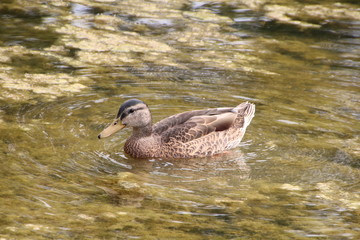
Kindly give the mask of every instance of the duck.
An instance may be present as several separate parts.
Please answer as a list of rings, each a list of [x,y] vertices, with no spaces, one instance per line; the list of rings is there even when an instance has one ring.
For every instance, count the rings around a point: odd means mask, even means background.
[[[227,107],[198,110],[189,111],[170,116],[154,124],[152,122],[152,115],[147,104],[141,100],[137,99],[128,99],[121,105],[113,122],[102,131],[98,136],[99,140],[110,136],[126,127],[132,127],[132,134],[126,141],[124,147],[124,152],[132,157],[141,159],[146,158],[190,158],[207,157],[238,147],[255,113],[255,104],[248,102],[244,102],[234,107]]]

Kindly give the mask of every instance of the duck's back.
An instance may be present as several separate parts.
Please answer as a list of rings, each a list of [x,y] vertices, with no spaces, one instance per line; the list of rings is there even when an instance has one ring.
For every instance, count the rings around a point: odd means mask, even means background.
[[[238,146],[245,133],[247,127],[254,116],[255,110],[255,105],[247,102],[245,102],[234,108],[220,108],[192,111],[181,113],[162,120],[153,126],[153,135],[157,140],[157,146],[161,146],[157,150],[153,157],[180,158],[202,157],[212,155]]]

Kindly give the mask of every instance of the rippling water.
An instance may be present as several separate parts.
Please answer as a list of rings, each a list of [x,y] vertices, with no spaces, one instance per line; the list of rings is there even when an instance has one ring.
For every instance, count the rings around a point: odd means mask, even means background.
[[[213,2],[169,3],[162,8],[156,3],[117,3],[77,1],[62,4],[50,1],[47,9],[30,1],[29,6],[14,5],[18,1],[5,1],[1,7],[0,45],[2,50],[0,84],[0,154],[2,161],[0,169],[0,238],[7,239],[231,239],[359,239],[360,178],[359,147],[359,82],[360,20],[327,19],[319,28],[301,28],[272,19],[262,11],[256,11],[242,4]],[[208,158],[181,160],[155,159],[137,160],[125,155],[122,147],[131,130],[127,129],[111,138],[99,141],[96,136],[114,116],[122,101],[134,97],[142,99],[149,105],[155,121],[183,111],[214,107],[234,106],[243,101],[256,103],[257,112],[239,148],[224,154]],[[109,56],[105,46],[101,45],[91,48],[93,43],[104,43],[108,34],[129,34],[113,41],[122,41],[117,45],[126,48],[133,36],[141,42],[131,46],[137,50],[111,49]],[[80,37],[63,29],[72,27],[84,32]],[[50,76],[46,81],[36,73]]]

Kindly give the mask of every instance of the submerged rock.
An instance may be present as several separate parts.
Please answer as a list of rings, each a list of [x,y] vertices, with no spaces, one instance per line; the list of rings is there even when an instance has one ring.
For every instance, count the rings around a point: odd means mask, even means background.
[[[301,28],[318,28],[332,20],[341,20],[360,21],[360,13],[358,10],[358,6],[348,3],[333,3],[313,4],[309,4],[306,2],[301,2],[293,0],[289,1],[277,1],[259,0],[255,1],[243,0],[241,2],[252,9],[259,11],[259,10],[264,12],[265,16],[278,22],[297,26]]]
[[[325,182],[323,183],[317,183],[317,187],[320,192],[318,196],[324,199],[339,203],[351,209],[360,209],[360,195],[355,192],[350,192],[346,191],[340,186],[334,182]]]
[[[61,96],[79,92],[88,87],[81,83],[88,79],[85,77],[76,77],[66,74],[25,74],[24,76],[16,78],[5,74],[3,74],[0,79],[0,83],[2,83],[2,87],[8,90],[10,94],[6,95],[2,95],[3,100],[8,98],[21,100],[24,101],[33,98],[32,94],[38,94],[45,98],[53,98]]]

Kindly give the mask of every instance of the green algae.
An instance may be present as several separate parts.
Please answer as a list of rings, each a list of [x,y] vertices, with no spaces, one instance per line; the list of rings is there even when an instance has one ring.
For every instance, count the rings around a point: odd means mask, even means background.
[[[359,17],[353,4],[333,2],[310,4],[293,1],[220,1],[208,3],[181,1],[154,2],[101,0],[51,1],[41,4],[37,1],[18,1],[5,1],[0,9],[9,16],[0,30],[7,33],[0,38],[0,131],[1,185],[0,196],[1,204],[0,239],[19,239],[127,239],[132,238],[155,239],[355,239],[359,237],[359,175],[357,67],[357,50],[350,37],[337,28],[326,34],[327,21],[357,21]],[[173,161],[154,159],[140,161],[124,156],[122,148],[129,131],[125,130],[107,141],[100,142],[96,137],[106,123],[113,118],[120,103],[133,96],[147,101],[156,121],[175,113],[200,108],[231,106],[246,100],[255,102],[257,106],[256,116],[244,139],[244,145],[233,152],[211,158]],[[15,35],[20,36],[20,43],[12,42]],[[236,22],[237,16],[245,22]]]

